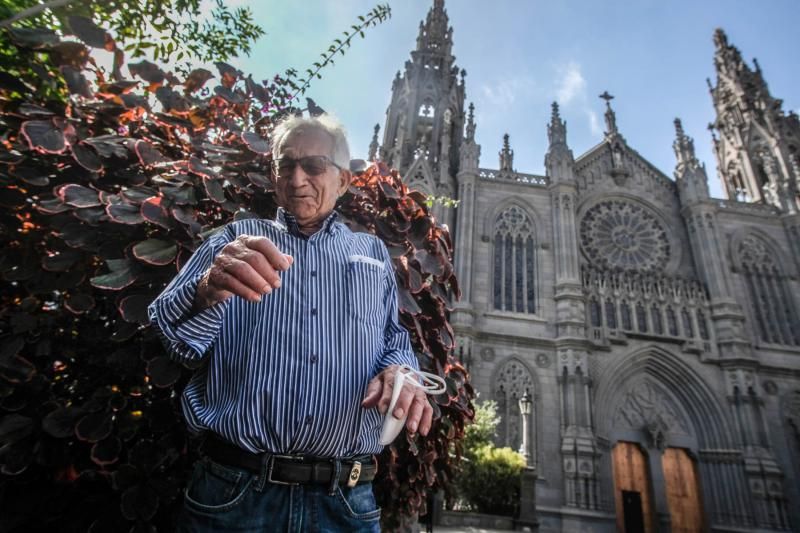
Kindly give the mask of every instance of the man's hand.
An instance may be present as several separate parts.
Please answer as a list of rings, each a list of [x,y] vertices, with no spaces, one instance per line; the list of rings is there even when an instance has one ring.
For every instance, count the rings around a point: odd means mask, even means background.
[[[270,293],[281,286],[279,272],[287,270],[293,263],[293,257],[283,254],[269,238],[244,235],[240,235],[233,241],[227,244],[215,258],[212,264],[198,284],[195,300],[195,307],[199,310],[205,309],[234,295],[238,296],[252,302],[260,301],[262,295]]]
[[[427,435],[431,427],[433,410],[424,391],[408,382],[406,377],[403,387],[392,414],[396,418],[401,419],[405,413],[409,412],[406,424],[407,430],[413,434],[419,429],[420,434]],[[362,407],[367,408],[378,407],[380,414],[386,414],[392,397],[396,374],[399,370],[399,365],[390,365],[369,382],[366,394],[362,402]]]

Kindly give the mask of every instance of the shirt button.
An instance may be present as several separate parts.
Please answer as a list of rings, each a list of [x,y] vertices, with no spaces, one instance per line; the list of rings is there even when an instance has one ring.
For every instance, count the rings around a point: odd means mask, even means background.
[[[312,308],[311,310],[311,314],[312,316],[316,316],[317,312],[317,309],[316,308]]]
[[[307,415],[305,421],[306,425],[311,425],[313,421],[313,416],[311,415]]]
[[[318,357],[316,354],[312,354],[310,357],[310,359],[311,363],[315,363],[318,361]]]
[[[316,270],[312,270],[310,274],[312,277],[316,277],[317,273],[317,271]]]

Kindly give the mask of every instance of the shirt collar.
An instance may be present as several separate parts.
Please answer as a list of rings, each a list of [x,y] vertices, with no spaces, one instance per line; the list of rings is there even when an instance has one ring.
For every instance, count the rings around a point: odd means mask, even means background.
[[[278,208],[275,221],[286,227],[288,232],[294,236],[300,237],[305,239],[309,237],[301,232],[295,216],[290,213],[280,206]],[[336,232],[338,228],[335,222],[339,219],[340,215],[334,210],[327,216],[322,225],[320,231],[326,231],[332,234]]]

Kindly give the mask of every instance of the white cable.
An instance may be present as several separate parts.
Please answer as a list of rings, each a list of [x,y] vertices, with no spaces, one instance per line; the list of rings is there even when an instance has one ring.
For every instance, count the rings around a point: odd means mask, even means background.
[[[414,386],[423,390],[426,394],[433,395],[442,394],[446,389],[446,384],[443,378],[437,375],[425,372],[419,371],[407,365],[401,365],[396,373],[391,401],[385,416],[380,439],[380,444],[385,445],[390,444],[397,436],[404,426],[408,416],[408,408],[400,419],[396,418],[393,414],[396,404],[405,383],[406,382]],[[418,377],[418,382],[411,378],[414,376]]]

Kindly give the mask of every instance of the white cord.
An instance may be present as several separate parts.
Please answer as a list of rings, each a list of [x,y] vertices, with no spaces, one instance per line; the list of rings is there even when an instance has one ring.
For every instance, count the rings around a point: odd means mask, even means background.
[[[443,394],[446,390],[446,382],[440,376],[430,373],[417,370],[405,364],[402,364],[397,372],[403,372],[404,379],[418,388],[422,389],[426,394],[433,395]],[[421,380],[421,382],[408,379],[408,376],[413,374]]]

